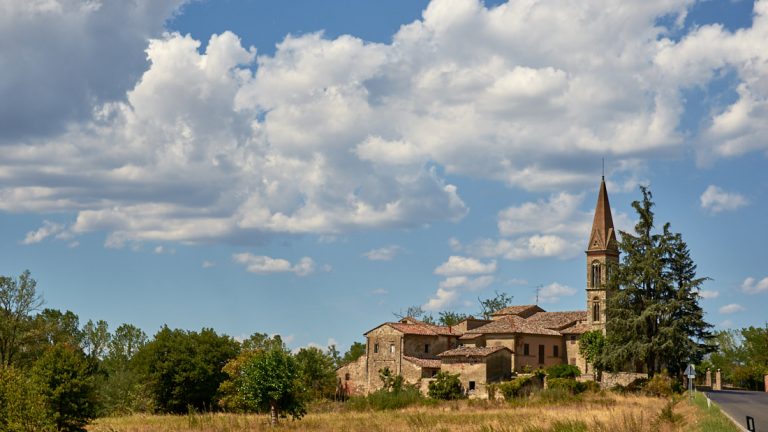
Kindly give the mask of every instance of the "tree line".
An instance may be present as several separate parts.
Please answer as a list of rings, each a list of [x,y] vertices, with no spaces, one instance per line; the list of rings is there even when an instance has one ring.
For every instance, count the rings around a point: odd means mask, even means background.
[[[29,270],[16,277],[0,276],[0,431],[79,431],[95,417],[141,412],[184,413],[192,411],[271,412],[274,418],[287,415],[301,417],[306,403],[312,400],[334,398],[337,386],[335,368],[355,360],[365,353],[365,345],[357,341],[343,355],[332,345],[326,350],[306,346],[293,354],[279,336],[255,333],[243,342],[208,328],[192,331],[163,327],[151,338],[135,325],[122,324],[111,332],[107,322],[90,320],[83,325],[74,312],[43,308],[43,300]]]

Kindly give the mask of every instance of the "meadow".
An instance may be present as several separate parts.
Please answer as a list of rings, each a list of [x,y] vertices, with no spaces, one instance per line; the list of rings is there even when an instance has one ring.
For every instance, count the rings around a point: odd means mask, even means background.
[[[278,430],[358,432],[397,431],[425,432],[429,431],[514,432],[568,432],[591,431],[622,432],[699,430],[704,431],[737,431],[718,411],[707,412],[706,405],[690,403],[686,398],[669,399],[638,395],[623,395],[603,392],[556,400],[548,400],[538,396],[526,400],[510,403],[498,401],[452,401],[388,411],[353,410],[340,403],[314,405],[303,419],[296,421],[285,419],[275,428],[269,427],[267,415],[257,415],[214,413],[199,413],[180,416],[162,415],[137,415],[97,419],[87,430],[91,432],[187,432],[263,431]]]

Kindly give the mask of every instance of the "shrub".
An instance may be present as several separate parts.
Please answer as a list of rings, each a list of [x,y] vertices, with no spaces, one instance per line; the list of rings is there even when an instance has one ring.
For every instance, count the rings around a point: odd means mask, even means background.
[[[673,395],[671,378],[664,374],[656,374],[648,381],[644,388],[644,392],[649,395],[659,397],[667,397]]]
[[[585,391],[587,391],[597,393],[601,391],[602,389],[600,385],[600,384],[595,381],[590,380],[583,382],[583,383],[585,387]]]
[[[55,427],[51,419],[51,414],[47,409],[41,390],[35,381],[21,371],[9,366],[4,368],[0,366],[0,430],[8,432],[25,432],[30,430],[39,431],[54,431]]]
[[[464,397],[462,390],[461,383],[459,379],[459,374],[451,374],[447,372],[440,372],[435,376],[435,380],[429,383],[428,388],[428,396],[435,399],[450,400],[460,399]]]
[[[515,397],[526,396],[532,393],[536,389],[541,387],[541,381],[535,377],[527,376],[521,376],[517,378],[499,385],[498,388],[507,400],[509,400]]]
[[[347,406],[354,410],[391,410],[404,408],[414,404],[423,403],[424,399],[421,393],[415,386],[406,384],[400,390],[394,391],[389,391],[385,389],[381,389],[364,397],[351,397],[347,402]]]
[[[546,371],[546,373],[549,378],[575,378],[581,375],[581,372],[578,367],[574,365],[562,364],[550,366]]]
[[[586,390],[586,384],[579,382],[574,379],[564,378],[551,378],[547,380],[548,389],[557,390],[564,390],[572,394],[577,394],[581,393]]]

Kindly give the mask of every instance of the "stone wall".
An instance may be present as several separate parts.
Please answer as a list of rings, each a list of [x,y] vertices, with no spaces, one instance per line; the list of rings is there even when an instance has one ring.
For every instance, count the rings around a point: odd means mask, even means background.
[[[368,363],[367,368],[367,391],[372,392],[381,388],[382,383],[379,377],[379,370],[388,368],[395,374],[401,374],[401,368],[402,358],[401,354],[402,347],[402,333],[387,325],[383,325],[368,333],[367,354]]]
[[[578,367],[582,374],[586,374],[592,372],[588,366],[586,361],[580,353],[579,350],[579,339],[580,335],[567,335],[564,337],[565,351],[565,362],[568,364],[574,365]]]
[[[544,368],[557,364],[563,364],[566,352],[564,341],[562,336],[536,335],[519,335],[516,341],[516,345],[514,351],[514,357],[513,366],[514,370],[520,372],[527,366],[533,369]],[[539,345],[544,345],[544,363],[539,363]],[[529,344],[529,354],[525,356],[524,345]],[[554,356],[554,346],[558,346],[558,356]]]
[[[471,398],[487,398],[487,390],[486,385],[487,369],[483,358],[443,358],[441,370],[454,374],[458,374],[463,388],[467,395]],[[475,390],[470,392],[470,382],[474,382]]]
[[[616,385],[620,385],[625,386],[629,384],[635,380],[641,378],[648,378],[648,374],[644,373],[617,372],[613,373],[607,372],[602,372],[600,384],[602,388],[610,388]]]
[[[456,337],[440,336],[416,335],[404,335],[404,355],[416,357],[430,357],[455,347],[456,343]],[[426,352],[425,347],[428,343],[429,347],[429,352]]]
[[[336,370],[339,396],[344,396],[363,395],[367,393],[367,357],[364,355],[357,360],[341,367]]]

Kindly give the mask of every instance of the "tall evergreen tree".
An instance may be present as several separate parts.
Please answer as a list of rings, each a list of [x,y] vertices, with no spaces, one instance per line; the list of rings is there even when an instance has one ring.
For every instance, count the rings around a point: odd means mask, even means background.
[[[645,368],[651,375],[664,369],[674,374],[679,373],[687,362],[698,362],[706,352],[710,352],[711,325],[704,321],[703,312],[698,303],[700,286],[707,279],[696,277],[696,266],[691,258],[686,244],[679,233],[672,233],[667,223],[661,233],[654,233],[654,219],[652,194],[646,187],[640,187],[644,199],[631,203],[639,215],[634,234],[622,232],[619,245],[623,258],[619,266],[609,270],[610,277],[606,286],[608,293],[608,310],[606,347],[601,362],[612,369]]]

